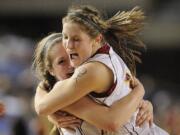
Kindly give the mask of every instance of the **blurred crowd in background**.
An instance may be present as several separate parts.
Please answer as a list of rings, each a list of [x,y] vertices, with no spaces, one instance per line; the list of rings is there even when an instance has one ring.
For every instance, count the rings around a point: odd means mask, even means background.
[[[56,2],[56,4],[50,4],[51,8],[47,8],[47,11],[39,9],[32,10],[32,12],[25,10],[23,15],[19,9],[15,14],[12,9],[6,11],[1,6],[8,4],[0,0],[0,59],[0,100],[5,104],[6,110],[6,114],[0,117],[0,135],[47,135],[50,128],[49,124],[45,118],[37,116],[34,110],[33,102],[33,98],[38,81],[31,69],[33,52],[36,44],[41,38],[52,32],[57,32],[61,31],[61,19],[68,7],[73,1],[66,1],[67,3],[64,7],[65,1],[50,1],[46,0],[43,2],[51,3]],[[142,64],[137,66],[137,75],[143,84],[146,92],[145,97],[153,103],[154,109],[154,115],[155,123],[166,130],[172,135],[180,135],[180,70],[180,64],[179,60],[180,56],[180,16],[177,14],[180,13],[180,1],[176,0],[148,0],[145,2],[140,0],[137,2],[130,0],[125,2],[125,0],[112,0],[111,3],[107,0],[100,0],[106,3],[97,5],[89,1],[79,1],[75,0],[75,4],[84,2],[94,5],[98,8],[102,8],[110,16],[119,10],[126,10],[138,5],[144,10],[147,17],[147,24],[142,34],[142,37],[147,46],[147,51],[142,56]],[[58,4],[61,9],[62,10],[58,10]],[[42,0],[36,0],[39,1],[39,6]],[[20,8],[24,9],[22,4]],[[41,6],[46,7],[43,3]]]

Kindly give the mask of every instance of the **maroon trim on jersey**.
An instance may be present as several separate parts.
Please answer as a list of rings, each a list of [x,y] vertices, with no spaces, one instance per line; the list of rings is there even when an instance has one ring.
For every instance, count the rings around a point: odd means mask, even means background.
[[[106,44],[104,44],[101,48],[100,47],[96,53],[97,54],[109,54],[110,46],[109,46]]]
[[[104,44],[102,47],[97,50],[95,54],[91,56],[91,58],[97,54],[109,54],[110,46],[108,44]]]
[[[101,98],[109,96],[114,90],[117,84],[117,79],[110,89],[102,93],[91,92],[90,95],[96,98]]]

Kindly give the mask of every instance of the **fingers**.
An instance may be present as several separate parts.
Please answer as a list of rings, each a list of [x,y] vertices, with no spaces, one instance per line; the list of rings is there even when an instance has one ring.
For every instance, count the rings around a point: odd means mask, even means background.
[[[153,120],[153,109],[152,105],[149,101],[143,100],[142,99],[142,103],[141,101],[139,108],[140,106],[139,111],[136,118],[136,124],[137,126],[141,126],[146,122],[148,122],[150,126],[152,126]]]
[[[149,106],[148,108],[149,102],[145,100],[141,100],[140,104],[139,105],[139,110],[140,108],[139,113],[143,114],[141,113],[143,113],[148,110],[150,110]]]
[[[136,125],[141,127],[144,123],[149,122],[149,121],[151,117],[151,113],[147,111],[148,112],[144,112],[144,114],[143,114],[138,117],[137,117],[136,121]]]
[[[70,124],[58,124],[57,127],[62,128],[69,128],[74,129],[75,127],[79,128],[81,125],[82,124],[73,123],[72,124],[68,125]]]
[[[82,122],[83,121],[75,117],[69,116],[63,118],[59,120],[58,119],[57,126],[61,128],[70,127],[79,127],[81,124]]]
[[[136,78],[134,78],[133,83],[134,84],[131,84],[131,81],[130,84],[130,85],[131,87],[133,91],[137,91],[140,95],[139,96],[143,97],[145,92],[144,88],[141,82]],[[131,85],[135,85],[133,86],[131,86]]]
[[[139,104],[138,109],[142,108],[143,104],[144,104],[144,100],[141,100]],[[139,112],[140,114],[140,109]]]
[[[56,116],[65,116],[69,115],[69,114],[63,111],[60,110],[56,112],[53,114]]]
[[[80,121],[80,119],[79,119],[74,116],[63,116],[62,118],[62,116],[56,121],[61,122],[71,122],[72,120],[72,122],[76,121]]]
[[[142,83],[135,77],[134,77],[132,82],[134,87],[135,87],[140,84]]]
[[[69,128],[80,127],[81,125],[81,123],[75,123],[77,122],[72,123],[66,122],[61,122],[56,125],[60,128]]]
[[[58,114],[49,116],[49,118],[50,122],[51,122],[57,126],[57,127],[61,128],[65,128],[78,127],[81,125],[82,121],[83,120],[79,120],[81,119],[75,117],[75,116],[70,115],[66,116],[62,116],[62,114],[60,115],[56,115]]]

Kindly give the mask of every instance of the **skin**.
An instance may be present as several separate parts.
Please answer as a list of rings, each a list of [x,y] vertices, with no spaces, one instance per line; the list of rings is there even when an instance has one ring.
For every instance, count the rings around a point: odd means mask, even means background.
[[[97,49],[101,47],[99,40],[100,38],[93,39],[88,36],[85,32],[83,32],[78,24],[66,23],[63,26],[63,35],[64,33],[63,43],[68,54],[70,59],[70,63],[76,68],[74,74],[69,78],[56,83],[53,89],[39,100],[36,100],[36,106],[37,110],[36,111],[40,114],[48,115],[53,113],[60,109],[65,111],[70,112],[78,117],[83,119],[99,128],[107,130],[115,131],[119,129],[119,127],[126,123],[127,121],[136,110],[144,94],[144,89],[142,85],[139,81],[135,79],[134,84],[134,90],[129,94],[129,98],[124,97],[121,102],[117,102],[113,104],[110,108],[115,110],[112,114],[111,110],[106,107],[102,107],[101,109],[93,108],[99,113],[105,111],[104,115],[105,114],[111,114],[103,121],[107,121],[111,120],[115,123],[108,125],[103,125],[104,122],[99,120],[98,121],[99,117],[91,116],[92,112],[86,111],[89,109],[84,109],[84,111],[80,111],[76,108],[80,107],[82,109],[87,107],[84,100],[81,105],[82,106],[77,105],[77,101],[86,95],[94,90],[98,93],[104,92],[112,86],[113,82],[113,75],[111,70],[102,64],[98,62],[92,62],[85,64],[81,64],[84,62],[92,55],[97,51]],[[122,110],[114,109],[118,106],[126,108]],[[67,106],[72,105],[73,103],[74,108],[67,108]],[[37,89],[37,95],[42,91]],[[125,105],[128,101],[129,104]],[[124,112],[128,112],[125,115]],[[121,116],[121,119],[118,117]]]
[[[67,53],[69,56],[71,65],[74,67],[78,67],[80,65],[93,55],[101,46],[97,44],[98,36],[97,39],[93,40],[85,33],[81,30],[78,28],[80,28],[78,24],[74,23],[65,23],[63,26],[63,44],[65,48]],[[75,53],[77,55],[73,60],[70,55]]]
[[[54,45],[49,53],[51,62],[52,63],[52,67],[49,71],[51,75],[52,75],[58,80],[62,80],[66,79],[70,77],[74,71],[74,68],[70,65],[70,61],[69,60],[68,55],[65,50],[61,43],[57,43],[59,44]]]
[[[68,56],[66,52],[60,43],[56,45],[51,49],[50,54],[52,63],[52,67],[50,70],[51,74],[53,74],[57,79],[58,80],[66,79],[69,78],[69,74],[73,72],[71,71],[73,70],[71,66],[69,66],[69,61]],[[93,116],[90,116],[95,113],[91,113],[86,111],[87,109],[88,111],[90,107],[93,112],[93,107],[95,112],[97,109],[99,112],[98,108],[100,108],[107,109],[93,102],[87,97],[82,98],[84,99],[79,100],[76,104],[68,106],[65,110],[70,112],[68,113],[75,113],[76,115],[83,114],[78,112],[87,112],[88,116],[90,117],[86,117],[89,119],[93,118],[94,120],[97,115]],[[79,126],[79,125],[81,121],[75,117],[70,115],[64,116],[60,114],[62,112],[57,112],[59,113],[54,113],[53,115],[49,115],[49,120],[60,127],[66,127],[71,128],[75,126]],[[150,114],[151,115],[153,114],[151,113],[148,114],[146,111],[150,111],[151,110],[150,106],[148,105],[141,109],[143,111],[140,111],[143,115],[145,111],[147,113],[146,116],[147,117],[139,117],[140,119],[143,118],[142,122],[139,125],[149,120],[145,118],[148,118]],[[38,101],[39,97],[41,99],[42,96],[46,94],[45,90],[43,90],[39,88],[37,91],[35,98],[35,103]],[[108,121],[104,121],[107,120],[102,117],[102,119],[105,119],[101,122],[106,123],[110,122]],[[109,111],[108,114],[114,113],[113,112],[113,111]],[[81,108],[83,104],[84,106],[85,104],[84,108]],[[35,108],[37,109],[36,103]],[[78,110],[79,111],[74,111],[74,110]],[[113,114],[110,116],[114,116]],[[102,115],[103,114],[99,115],[102,116]]]

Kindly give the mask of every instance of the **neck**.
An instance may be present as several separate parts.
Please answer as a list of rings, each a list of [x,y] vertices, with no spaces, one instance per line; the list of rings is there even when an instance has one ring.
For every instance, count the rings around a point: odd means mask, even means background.
[[[103,46],[101,43],[97,45],[93,48],[92,53],[93,56],[97,51],[97,50]]]

